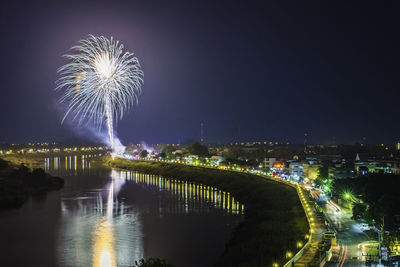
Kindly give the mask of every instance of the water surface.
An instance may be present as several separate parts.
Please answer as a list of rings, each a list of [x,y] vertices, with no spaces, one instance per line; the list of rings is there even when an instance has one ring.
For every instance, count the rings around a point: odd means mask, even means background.
[[[45,169],[51,173],[65,178],[65,186],[62,190],[49,193],[45,196],[36,196],[19,209],[0,213],[0,246],[2,266],[131,266],[140,258],[159,257],[178,267],[201,266],[211,266],[223,251],[225,245],[229,240],[232,231],[242,219],[244,207],[226,192],[211,187],[183,182],[178,180],[154,175],[141,174],[129,171],[113,170],[92,163],[99,155],[73,156],[49,158],[44,159]]]

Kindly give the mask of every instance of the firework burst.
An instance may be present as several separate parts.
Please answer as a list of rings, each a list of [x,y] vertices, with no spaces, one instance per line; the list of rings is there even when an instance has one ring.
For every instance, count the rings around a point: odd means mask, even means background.
[[[67,107],[62,122],[70,115],[73,120],[77,120],[79,125],[86,122],[93,122],[100,130],[104,122],[105,122],[110,141],[111,148],[114,149],[114,140],[113,121],[121,119],[133,104],[137,103],[143,81],[143,72],[137,58],[131,52],[124,52],[122,43],[112,38],[99,37],[91,35],[86,39],[82,40],[75,46],[71,50],[75,53],[65,56],[70,62],[59,69],[58,71],[61,77],[57,82],[57,86],[56,90],[64,90],[59,102],[67,102]]]

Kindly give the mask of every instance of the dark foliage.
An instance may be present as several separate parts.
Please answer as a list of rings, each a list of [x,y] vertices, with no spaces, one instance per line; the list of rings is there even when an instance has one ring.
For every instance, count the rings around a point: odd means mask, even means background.
[[[0,170],[3,170],[8,168],[8,162],[2,159],[0,159]]]
[[[169,264],[164,260],[156,258],[150,258],[148,259],[141,259],[139,262],[135,261],[135,265],[132,267],[173,267],[173,265]]]
[[[325,182],[329,177],[329,166],[326,164],[324,164],[318,168],[318,176],[316,180],[315,181],[318,186],[321,186],[325,184]]]
[[[63,179],[46,174],[43,169],[34,169],[32,172],[22,164],[18,167],[15,167],[1,159],[0,160],[0,209],[15,208],[20,206],[27,200],[30,195],[44,193],[51,190],[57,190],[63,187],[64,181]]]
[[[372,175],[362,176],[352,179],[347,179],[335,180],[334,185],[334,190],[335,194],[340,195],[345,190],[351,190],[357,197],[361,199],[363,204],[355,205],[353,209],[354,217],[363,216],[366,220],[371,222],[373,220],[379,224],[382,222],[382,218],[385,217],[385,224],[388,228],[392,227],[398,223],[396,220],[396,215],[400,215],[400,176],[391,174],[374,174]]]
[[[209,155],[209,152],[207,147],[196,142],[188,146],[188,148],[187,148],[189,153],[195,155],[202,157],[205,157]]]
[[[146,150],[142,150],[140,154],[140,155],[142,158],[146,158],[148,155],[148,151]]]

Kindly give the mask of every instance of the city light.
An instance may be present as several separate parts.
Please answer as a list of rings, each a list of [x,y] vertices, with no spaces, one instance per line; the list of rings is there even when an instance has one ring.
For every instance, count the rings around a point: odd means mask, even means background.
[[[352,191],[348,190],[344,190],[346,191],[343,191],[342,196],[342,198],[348,201],[353,202],[357,202],[357,200]]]
[[[125,158],[133,160],[141,160],[195,166],[203,168],[208,168],[246,173],[257,175],[268,179],[272,179],[287,183],[280,175],[274,177],[281,177],[277,179],[270,176],[271,174],[258,169],[255,167],[245,167],[236,164],[232,165],[227,165],[221,164],[221,160],[214,161],[210,156],[202,158],[191,155],[186,155],[178,157],[168,158],[169,157],[162,158],[158,156],[159,151],[155,150],[145,158],[139,158],[129,157],[129,154],[124,155]],[[14,150],[10,149],[10,153],[26,154],[37,153],[61,153],[68,154],[92,152],[98,150],[108,150],[108,147],[96,147],[98,146],[88,147],[73,146],[63,147],[50,146],[47,144],[42,144],[26,147],[22,147],[18,144],[13,146]],[[290,182],[297,187],[298,195],[303,207],[310,226],[309,233],[314,234],[321,230],[316,227],[319,223],[317,216],[316,218],[317,211],[315,210],[316,204],[311,198],[319,198],[319,195],[316,190],[308,185],[301,185],[295,182]],[[222,208],[228,209],[232,209],[232,214],[243,213],[243,207],[240,212],[236,212],[237,208],[242,206],[242,204],[237,204],[235,200],[233,203],[227,202],[222,202]],[[342,199],[350,203],[358,201],[351,190],[343,190],[341,194]],[[329,199],[326,202],[327,206],[333,209],[335,215],[339,215],[341,207]],[[210,198],[210,201],[215,201],[219,196],[215,197],[207,191],[204,191],[206,198]],[[286,251],[283,255],[286,259],[292,258],[294,254],[290,251]],[[76,170],[77,162],[76,155],[73,159],[72,169]],[[296,243],[297,250],[304,247],[304,243],[300,241]],[[60,168],[60,163],[58,159],[54,160],[55,168]],[[391,248],[393,253],[397,253],[396,246]],[[310,235],[306,234],[304,240],[310,240]],[[104,262],[107,262],[107,252],[101,258],[104,256]],[[141,149],[143,149],[140,143],[136,145]],[[68,170],[72,167],[64,166]],[[179,150],[182,151],[182,147],[178,147]],[[189,185],[189,191],[192,190]],[[211,190],[206,187],[205,190]],[[175,190],[175,186],[171,189]],[[137,149],[138,153],[141,151]]]
[[[400,98],[399,59],[399,1],[375,1],[362,5],[350,4],[346,1],[321,1],[304,5],[259,1],[255,4],[214,1],[187,1],[183,4],[172,1],[110,1],[106,4],[83,1],[55,1],[51,6],[23,1],[2,1],[2,70],[0,152],[0,245],[2,249],[2,266],[81,266],[104,267],[192,266],[225,265],[285,267],[296,266],[395,266],[400,259],[400,152],[399,109]]]

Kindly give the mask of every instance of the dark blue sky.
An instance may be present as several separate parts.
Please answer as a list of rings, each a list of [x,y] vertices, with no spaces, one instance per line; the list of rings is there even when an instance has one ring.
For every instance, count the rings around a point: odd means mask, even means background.
[[[0,142],[59,141],[77,138],[75,128],[60,124],[63,109],[57,104],[57,96],[54,91],[57,70],[64,62],[61,56],[79,40],[90,34],[112,36],[124,43],[127,50],[134,52],[141,62],[145,75],[145,82],[139,103],[118,125],[117,131],[123,142],[175,143],[200,138],[200,122],[204,122],[206,142],[222,142],[264,140],[302,142],[304,132],[308,132],[310,142],[345,143],[361,141],[364,136],[368,142],[400,142],[399,105],[400,101],[399,78],[399,5],[395,5],[396,1],[376,1],[376,6],[350,0],[339,4],[334,1],[317,1],[304,5],[303,1],[249,2],[190,1],[173,4],[169,1],[130,1],[96,4],[81,1],[49,4],[24,4],[14,1],[1,6],[1,41]]]

